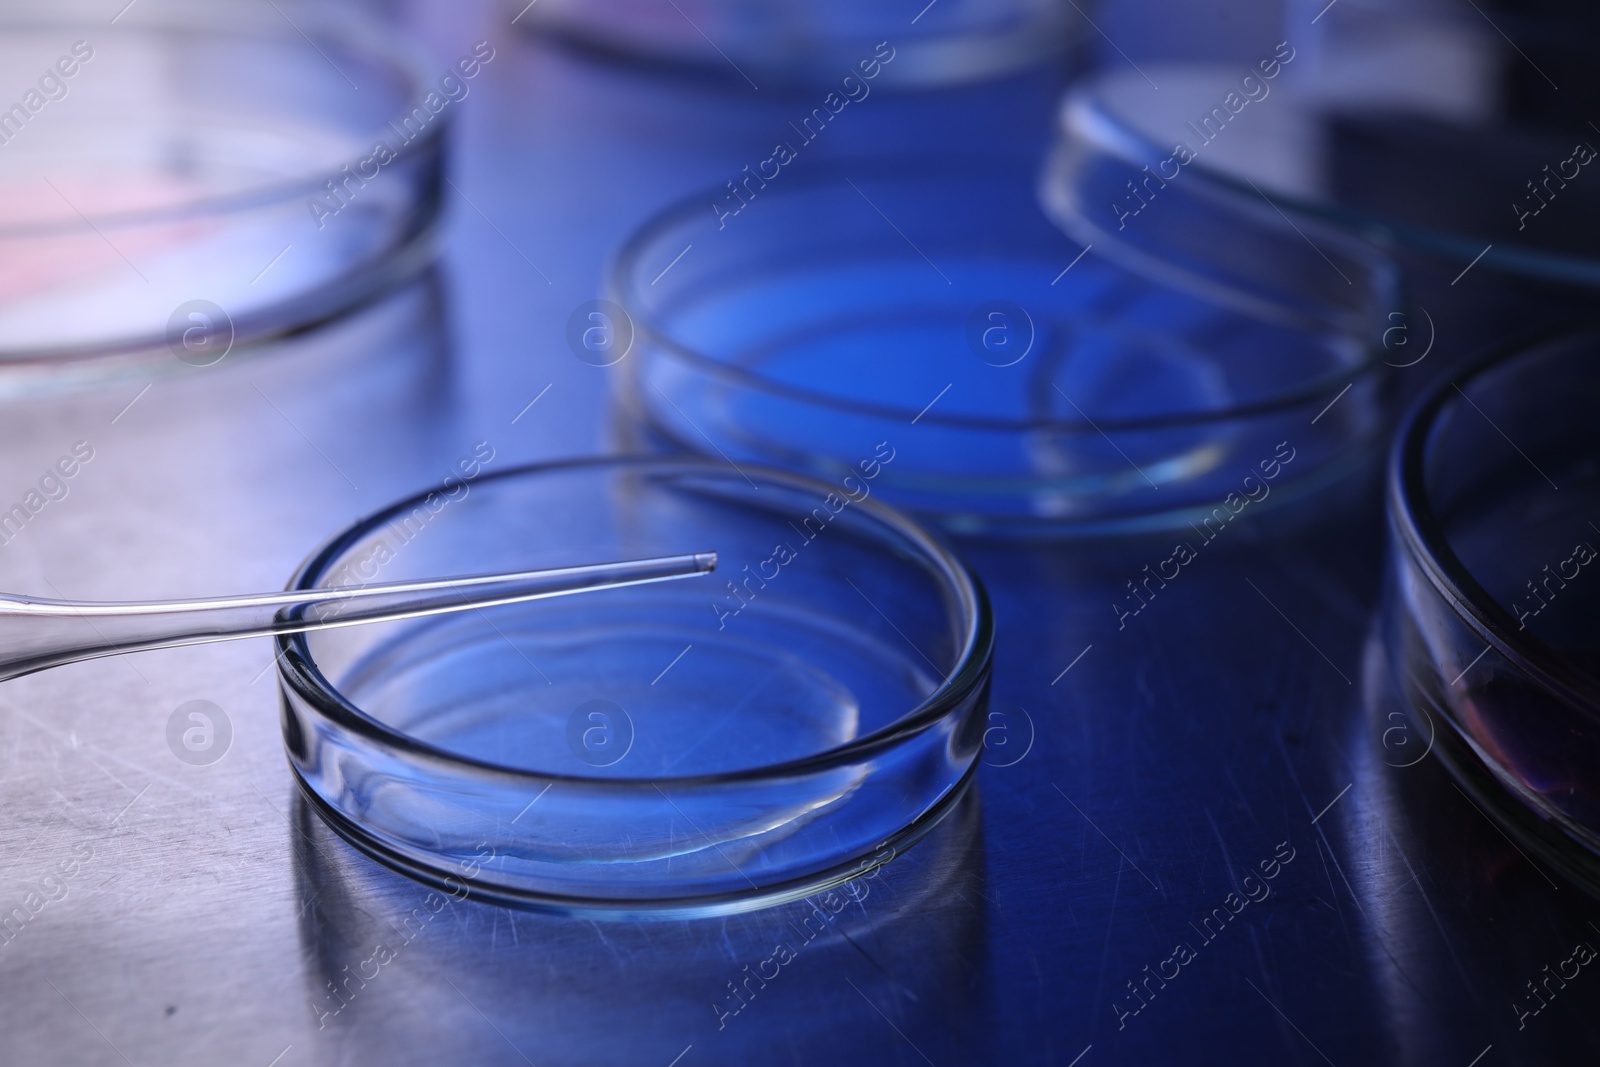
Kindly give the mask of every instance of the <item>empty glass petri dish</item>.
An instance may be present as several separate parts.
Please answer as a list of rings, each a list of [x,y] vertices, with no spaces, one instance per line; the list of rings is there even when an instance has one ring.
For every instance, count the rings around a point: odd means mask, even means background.
[[[1377,243],[1404,265],[1413,301],[1430,312],[1417,331],[1425,338],[1437,324],[1446,358],[1453,350],[1474,358],[1494,346],[1526,337],[1530,319],[1554,327],[1587,321],[1600,280],[1600,193],[1585,175],[1600,143],[1589,120],[1600,92],[1584,51],[1596,16],[1581,5],[1552,5],[1492,23],[1467,4],[1347,2],[1297,5],[1288,11],[1284,42],[1263,48],[1253,62],[1165,62],[1100,71],[1072,86],[1058,112],[1056,161],[1047,180],[1052,213],[1072,235],[1104,252],[1158,260],[1183,256],[1167,225],[1151,222],[1148,209],[1179,198],[1220,220],[1279,210],[1322,244],[1312,226],[1321,223]]]
[[[633,0],[504,0],[514,24],[596,53],[725,77],[749,86],[842,84],[847,92],[864,76],[885,85],[916,86],[952,84],[1001,76],[1065,54],[1076,39],[1078,24],[1059,0],[947,0],[918,12],[915,6],[872,0],[825,0],[803,4],[777,4],[761,0],[695,0],[666,4]]]
[[[293,330],[328,317],[408,276],[432,258],[428,239],[437,211],[442,135],[451,115],[437,75],[377,26],[344,12],[287,5],[158,3],[131,5],[114,19],[98,4],[0,9],[0,66],[21,80],[14,97],[0,98],[0,360],[18,363],[169,350],[191,364],[214,362],[236,344]]]
[[[1210,245],[1210,256],[1249,261],[1272,285],[1259,293],[1163,282],[1130,272],[1064,237],[1040,210],[1028,170],[911,160],[887,165],[845,164],[691,198],[651,221],[620,250],[607,287],[630,340],[616,360],[620,431],[630,443],[700,452],[736,463],[765,462],[837,479],[883,444],[894,453],[875,487],[889,500],[964,534],[1063,534],[1174,528],[1203,520],[1234,498],[1289,500],[1330,484],[1354,469],[1383,437],[1387,384],[1377,361],[1387,314],[1398,302],[1394,272],[1381,256],[1335,234],[1326,247],[1339,261],[1308,263],[1300,237],[1286,226]]]
[[[1600,333],[1591,330],[1500,354],[1439,388],[1412,415],[1394,453],[1389,490],[1392,550],[1385,623],[1391,660],[1417,720],[1414,736],[1435,738],[1434,747],[1477,798],[1555,862],[1600,884],[1600,582],[1600,437],[1593,414],[1600,402]]]
[[[833,484],[691,458],[582,460],[467,478],[394,506],[333,539],[293,579],[296,588],[637,558],[689,549],[720,554],[716,575],[425,619],[325,631],[280,641],[285,747],[307,796],[335,829],[374,856],[423,880],[509,903],[584,914],[710,913],[765,906],[861,875],[927,833],[964,790],[980,747],[993,637],[988,605],[974,577],[931,536],[872,497],[873,465]]]

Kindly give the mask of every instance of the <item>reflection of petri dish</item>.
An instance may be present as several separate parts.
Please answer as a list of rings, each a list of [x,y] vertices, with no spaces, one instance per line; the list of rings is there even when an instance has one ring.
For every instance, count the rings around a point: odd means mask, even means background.
[[[1268,463],[1278,481],[1252,492],[1283,500],[1342,475],[1382,434],[1384,379],[1371,371],[1384,317],[1394,301],[1392,273],[1381,259],[1352,250],[1342,271],[1280,271],[1276,291],[1251,303],[1149,282],[1070,242],[1042,215],[1026,176],[931,163],[878,168],[864,163],[777,179],[742,202],[708,193],[663,213],[624,246],[609,280],[610,294],[633,320],[634,351],[618,368],[623,429],[656,444],[744,462],[766,462],[833,479],[876,452],[894,453],[878,484],[886,498],[962,532],[1072,532],[1173,527],[1202,520]],[[1239,246],[1239,254],[1271,254],[1286,241]]]
[[[1580,868],[1599,886],[1600,858],[1600,437],[1592,414],[1600,403],[1600,379],[1594,372],[1600,333],[1586,332],[1498,356],[1441,388],[1413,416],[1396,449],[1389,493],[1393,542],[1388,618],[1390,652],[1411,702],[1436,729],[1438,751],[1481,799],[1563,866]]]
[[[560,910],[613,913],[730,911],[789,899],[861,872],[927,832],[963,788],[979,750],[992,635],[986,601],[962,565],[908,520],[854,490],[755,469],[665,458],[574,462],[491,475],[396,505],[335,539],[296,576],[300,587],[645,557],[697,546],[720,554],[720,570],[709,578],[605,591],[453,616],[321,632],[282,641],[286,746],[305,790],[334,827],[378,858],[429,881],[455,877],[489,898]]]
[[[781,941],[807,960],[804,971],[785,967],[785,994],[800,999],[838,984],[841,968],[853,966],[864,943],[878,960],[916,959],[897,979],[906,996],[960,1028],[976,1010],[976,999],[964,994],[973,943],[982,936],[984,914],[966,902],[986,889],[981,807],[976,790],[969,790],[927,838],[903,858],[832,890],[747,917],[706,922],[612,923],[600,930],[584,929],[560,916],[518,915],[519,942],[537,951],[507,951],[496,931],[495,908],[470,902],[442,902],[338,841],[305,803],[292,803],[293,833],[288,836],[298,901],[315,897],[315,906],[293,909],[304,965],[301,969],[304,995],[320,1019],[337,1015],[366,1061],[376,1063],[456,1062],[462,1037],[416,1006],[460,987],[520,1049],[539,1049],[539,1064],[646,1064],[707,1006],[707,989],[728,998],[723,1019],[739,1004],[726,989],[728,961],[767,960]],[[766,1065],[776,1042],[795,1050],[803,1062],[852,1063],[881,1062],[881,1055],[863,1056],[860,1027],[841,1024],[835,1012],[781,1012],[760,1026],[729,1025],[715,1033],[716,1063]],[[383,943],[401,948],[392,925],[397,908],[412,938],[422,921],[436,925],[428,939],[448,932],[449,947],[395,981],[367,982],[358,1014],[345,1012],[325,983],[351,961],[366,959]],[[653,1006],[620,1027],[610,1013],[618,1002]],[[441,910],[408,916],[405,909],[421,904]],[[528,1011],[530,1003],[555,1009]]]
[[[133,6],[113,23],[98,10],[80,20],[61,10],[0,13],[0,66],[30,82],[0,125],[0,360],[31,361],[159,350],[201,365],[233,345],[299,328],[333,314],[412,273],[430,257],[427,240],[436,212],[442,132],[450,111],[430,112],[426,68],[372,24],[293,8],[293,22],[270,6],[161,4]]]
[[[959,83],[1007,74],[1066,53],[1078,30],[1059,0],[945,0],[922,11],[877,0],[825,0],[803,4],[782,4],[759,0],[690,0],[662,4],[630,0],[504,0],[516,24],[592,52],[729,77],[742,85],[835,85],[849,75],[859,76],[861,63],[881,85],[922,86]]]

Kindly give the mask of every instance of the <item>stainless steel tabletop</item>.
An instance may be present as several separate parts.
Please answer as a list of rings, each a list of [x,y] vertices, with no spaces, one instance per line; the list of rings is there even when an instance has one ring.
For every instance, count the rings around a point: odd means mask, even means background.
[[[1373,495],[1330,498],[1297,529],[1241,520],[1120,630],[1111,605],[1167,545],[966,546],[995,600],[1000,634],[989,735],[976,787],[937,831],[850,896],[694,922],[593,923],[449,899],[374,864],[329,832],[299,798],[281,752],[271,648],[265,640],[139,654],[64,667],[0,686],[0,1061],[19,1064],[640,1064],[1021,1064],[1276,1063],[1493,1065],[1596,1062],[1600,1044],[1600,972],[1575,961],[1600,940],[1600,906],[1518,850],[1447,778],[1423,738],[1392,734],[1373,626],[1383,554],[1381,507]],[[650,211],[759,157],[801,99],[633,71],[529,41],[497,6],[472,2],[423,17],[415,28],[444,64],[486,38],[498,53],[459,112],[440,271],[376,305],[307,335],[203,369],[177,364],[76,392],[13,398],[0,418],[0,509],[22,498],[56,460],[84,441],[93,457],[0,551],[0,589],[93,600],[195,596],[276,588],[323,538],[394,497],[441,480],[481,440],[495,449],[491,467],[605,448],[607,374],[565,349],[566,317],[594,294],[604,255]],[[982,150],[1040,141],[1057,84],[1043,75],[940,100],[872,100],[823,152],[842,153],[909,140],[906,108],[940,107],[949,145]],[[168,724],[196,699],[218,707],[211,749],[180,759]]]

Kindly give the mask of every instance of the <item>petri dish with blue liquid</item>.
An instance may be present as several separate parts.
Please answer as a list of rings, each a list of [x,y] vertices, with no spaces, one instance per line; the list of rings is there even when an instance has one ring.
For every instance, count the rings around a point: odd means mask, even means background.
[[[291,583],[296,591],[349,584],[351,573],[381,573],[383,580],[716,553],[716,573],[472,611],[280,636],[285,744],[291,765],[312,804],[339,833],[373,856],[418,878],[512,905],[591,915],[709,914],[766,906],[859,876],[921,839],[965,792],[980,749],[994,629],[979,583],[937,539],[879,501],[786,473],[673,457],[573,461],[485,475],[407,541],[404,533],[428,498],[405,501],[348,530],[315,555]]]
[[[882,503],[791,474],[670,457],[574,460],[453,479],[454,484],[398,502],[331,539],[280,593],[149,603],[64,602],[0,593],[1,680],[104,655],[265,635],[276,637],[285,751],[310,806],[357,848],[401,871],[457,894],[555,912],[614,917],[720,914],[788,901],[871,873],[930,832],[966,795],[982,744],[994,632],[988,601],[975,577],[936,537]]]
[[[690,198],[650,221],[620,250],[606,290],[632,329],[631,351],[616,368],[619,434],[629,443],[704,454],[732,464],[771,463],[837,482],[868,462],[883,467],[871,491],[960,534],[1059,535],[1176,528],[1200,520],[1235,494],[1289,499],[1337,482],[1374,449],[1386,426],[1387,386],[1380,358],[1382,330],[1400,295],[1388,261],[1356,242],[1331,240],[1340,267],[1314,272],[1292,248],[1299,236],[1264,226],[1250,241],[1204,246],[1219,261],[1255,256],[1272,285],[1202,284],[1130,270],[1063,235],[1042,212],[1026,168],[918,160],[849,162]]]

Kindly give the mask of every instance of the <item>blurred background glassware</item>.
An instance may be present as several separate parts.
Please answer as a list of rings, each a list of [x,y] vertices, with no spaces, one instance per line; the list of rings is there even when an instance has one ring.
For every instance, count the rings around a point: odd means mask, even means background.
[[[1391,563],[1385,610],[1392,666],[1416,715],[1416,736],[1429,736],[1458,779],[1532,849],[1593,887],[1600,887],[1600,601],[1600,526],[1600,435],[1593,415],[1600,402],[1600,332],[1591,329],[1500,354],[1438,389],[1412,415],[1394,453],[1390,475]]]
[[[768,0],[691,0],[662,4],[632,0],[505,0],[504,7],[516,25],[591,51],[724,77],[762,87],[831,83],[855,71],[858,62],[872,57],[874,46],[887,41],[898,55],[882,72],[885,85],[925,86],[981,80],[1003,75],[1064,54],[1073,46],[1082,23],[1063,0],[945,0],[917,11],[916,6],[872,0],[819,0],[809,3],[775,3]]]
[[[1336,481],[1369,457],[1384,431],[1386,379],[1377,357],[1387,315],[1400,302],[1391,266],[1362,244],[1330,234],[1323,248],[1343,264],[1340,274],[1309,253],[1293,229],[1260,227],[1254,240],[1207,246],[1210,259],[1259,272],[1271,285],[1249,295],[1216,285],[1201,293],[1131,274],[1067,239],[1044,217],[1022,168],[903,159],[854,163],[778,179],[747,203],[719,189],[672,207],[641,229],[619,253],[606,285],[633,343],[616,369],[618,430],[629,443],[700,452],[729,461],[772,463],[833,480],[884,441],[896,452],[873,490],[962,534],[1054,534],[1180,528],[1209,516],[1266,462],[1282,477],[1262,492],[1282,502]]]
[[[1132,191],[1155,169],[1170,181],[1158,196],[1205,201],[1220,219],[1271,204],[1304,227],[1316,219],[1376,242],[1403,265],[1414,305],[1428,310],[1441,344],[1428,375],[1526,333],[1532,321],[1550,327],[1587,318],[1600,280],[1600,180],[1587,174],[1600,134],[1591,124],[1600,92],[1590,53],[1599,17],[1591,4],[1554,0],[1533,7],[1417,0],[1399,2],[1291,0],[1285,4],[1281,46],[1247,62],[1142,63],[1139,70],[1110,67],[1073,87],[1059,112],[1057,162],[1046,181],[1053,212],[1070,234],[1114,256],[1123,246],[1144,257],[1167,258],[1167,230],[1142,223],[1113,228],[1115,204],[1139,205]],[[1193,153],[1181,166],[1166,165],[1180,143]],[[1261,62],[1271,63],[1273,78],[1262,78]]]
[[[793,898],[869,869],[928,831],[964,788],[979,751],[993,636],[987,601],[964,567],[911,521],[867,498],[844,504],[833,487],[770,471],[671,458],[580,461],[487,474],[408,542],[399,532],[425,498],[405,501],[351,528],[319,552],[294,579],[296,589],[328,584],[346,567],[381,558],[384,581],[427,575],[436,566],[491,568],[518,560],[557,566],[613,551],[657,550],[694,541],[719,553],[721,586],[676,595],[659,586],[584,594],[585,603],[457,615],[454,624],[389,623],[280,641],[286,749],[308,795],[334,828],[373,856],[435,885],[454,877],[488,899],[590,915],[736,911]]]
[[[820,27],[832,26],[839,4],[678,4],[749,76],[749,82],[664,0],[636,3],[564,4],[549,26],[538,22],[549,0],[510,6],[494,1],[507,59],[490,76],[508,103],[493,109],[499,135],[490,143],[462,137],[462,189],[553,281],[547,286],[520,258],[462,295],[465,329],[494,338],[510,354],[501,380],[522,378],[528,399],[553,382],[566,420],[586,428],[586,448],[604,449],[609,373],[566,359],[563,333],[573,308],[590,300],[607,256],[663,204],[696,190],[771,168],[776,145],[788,144],[799,156],[782,166],[788,175],[847,155],[1044,152],[1055,107],[1080,57],[1086,26],[1065,0],[1051,0],[1066,10],[1065,43],[1052,30],[1012,47],[980,32],[973,54],[989,54],[996,67],[956,61],[930,70],[926,43],[937,40],[957,52],[967,48],[945,13],[949,0],[940,0],[917,19],[927,0],[892,13],[878,0],[869,0],[845,20],[857,29],[882,16],[885,30],[794,53],[797,68],[775,74],[735,51],[704,19],[706,11],[749,10],[752,21],[785,18]],[[663,14],[678,24],[667,32],[640,33],[620,16],[605,23],[590,16],[629,8],[649,27]],[[578,46],[559,25],[565,19],[589,38],[620,34],[635,51]],[[688,35],[687,48],[704,50],[684,65],[653,60],[656,48],[680,40],[678,30]],[[562,352],[562,374],[524,356],[529,337]],[[475,175],[500,173],[514,167],[518,181],[474,188]],[[1000,22],[1033,8],[1003,0],[987,8]],[[539,248],[568,249],[561,273],[547,269]],[[541,401],[542,416],[518,424],[543,427],[554,409]],[[528,203],[561,203],[561,211],[525,211]],[[973,4],[955,20],[983,21]],[[528,321],[501,314],[507,303],[523,312]],[[546,303],[534,294],[541,285],[554,297]],[[488,231],[488,225],[469,220],[462,228]],[[581,165],[549,166],[556,160],[582,160]]]
[[[430,237],[437,212],[443,134],[451,116],[422,106],[435,80],[423,61],[377,26],[345,10],[253,3],[201,4],[147,0],[116,15],[79,4],[0,6],[0,67],[36,80],[0,113],[0,360],[28,363],[188,348],[195,363],[254,339],[283,334],[327,318],[415,273],[431,259]]]

